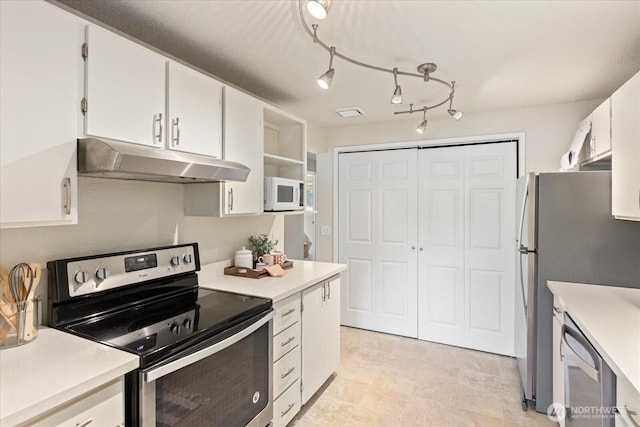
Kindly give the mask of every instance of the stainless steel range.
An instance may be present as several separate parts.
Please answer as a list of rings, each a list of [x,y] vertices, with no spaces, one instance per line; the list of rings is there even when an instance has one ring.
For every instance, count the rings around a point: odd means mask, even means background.
[[[126,426],[159,426],[264,427],[273,419],[271,374],[272,354],[271,345],[273,309],[272,300],[199,288],[196,273],[200,268],[197,243],[52,261],[48,263],[51,326],[138,355],[141,367],[125,377]]]

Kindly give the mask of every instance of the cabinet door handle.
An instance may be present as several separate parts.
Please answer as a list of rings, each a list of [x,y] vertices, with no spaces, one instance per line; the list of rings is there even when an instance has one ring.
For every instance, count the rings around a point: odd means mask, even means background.
[[[65,215],[70,215],[71,213],[71,206],[72,202],[71,197],[72,197],[71,192],[71,180],[69,177],[65,177],[63,187],[64,185],[65,193],[65,202],[64,207],[65,211]]]
[[[328,293],[327,299],[330,299],[331,290],[330,285],[330,283],[327,283]]]
[[[86,420],[85,421],[80,423],[76,423],[76,427],[85,427],[93,422],[93,420],[94,419],[90,418]]]
[[[326,300],[326,284],[323,284],[322,289],[322,302],[324,303]]]
[[[153,117],[157,117],[154,121],[158,123],[158,133],[154,135],[158,142],[162,142],[162,138],[163,128],[162,121],[163,115],[164,114],[160,113],[157,115]]]
[[[281,347],[284,347],[289,344],[293,341],[294,341],[295,337],[291,336],[293,337],[291,337],[286,341],[281,344]]]
[[[281,375],[281,379],[285,379],[288,376],[295,371],[295,367],[291,367],[286,373],[282,374]]]
[[[179,121],[179,117],[176,117],[172,122],[172,142],[175,146],[180,144],[180,132]]]
[[[281,317],[285,317],[290,315],[295,312],[295,309],[293,308],[289,310],[281,315]]]
[[[228,204],[230,213],[233,209],[233,188],[230,188],[228,193],[229,197],[229,202]]]
[[[295,405],[296,404],[293,403],[289,404],[287,409],[283,411],[281,411],[281,417],[283,417],[292,410]]]

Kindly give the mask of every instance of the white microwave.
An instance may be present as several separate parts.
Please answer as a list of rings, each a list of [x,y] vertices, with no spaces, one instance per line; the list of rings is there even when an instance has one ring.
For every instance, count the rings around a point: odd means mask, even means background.
[[[304,181],[277,177],[264,177],[264,211],[285,211],[302,210],[304,207]]]

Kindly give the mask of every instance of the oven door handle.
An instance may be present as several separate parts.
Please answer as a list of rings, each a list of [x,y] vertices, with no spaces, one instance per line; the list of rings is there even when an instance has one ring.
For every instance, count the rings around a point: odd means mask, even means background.
[[[275,317],[275,311],[273,310],[258,320],[248,327],[233,335],[217,343],[181,358],[174,361],[150,370],[144,373],[144,381],[148,383],[152,382],[162,377],[199,361],[225,349],[245,338],[253,333],[268,322]]]

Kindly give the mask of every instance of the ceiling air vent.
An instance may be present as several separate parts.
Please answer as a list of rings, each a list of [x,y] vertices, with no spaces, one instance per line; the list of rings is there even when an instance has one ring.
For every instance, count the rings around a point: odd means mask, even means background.
[[[361,108],[357,107],[348,107],[344,108],[340,108],[336,110],[337,114],[344,118],[357,117],[364,116],[365,113]]]

